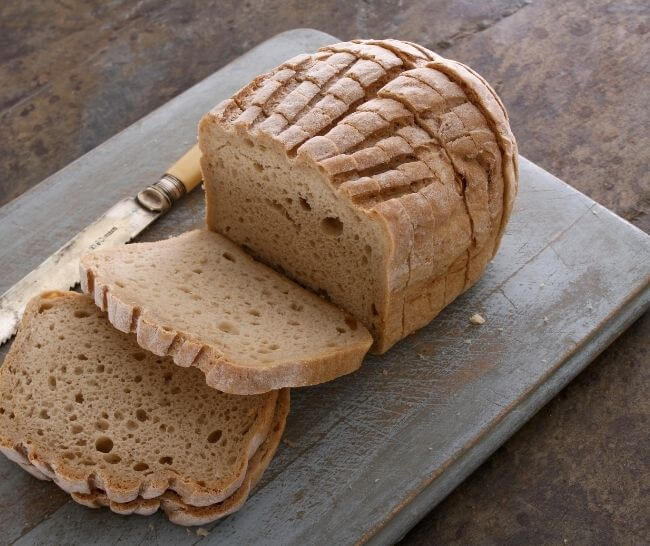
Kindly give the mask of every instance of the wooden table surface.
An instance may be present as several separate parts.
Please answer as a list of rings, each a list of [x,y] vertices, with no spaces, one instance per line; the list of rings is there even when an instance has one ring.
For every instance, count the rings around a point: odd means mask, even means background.
[[[650,184],[646,170],[650,153],[647,105],[650,11],[646,2],[631,2],[490,0],[485,2],[382,2],[197,2],[127,1],[89,2],[70,0],[54,4],[29,1],[6,3],[0,7],[0,153],[0,205],[8,201],[260,41],[280,31],[301,26],[318,28],[342,38],[390,36],[412,40],[471,65],[493,82],[506,103],[523,154],[647,232],[650,228]],[[580,376],[405,537],[404,543],[564,543],[646,542],[650,539],[647,518],[647,492],[650,485],[647,433],[650,402],[647,395],[650,319],[647,314],[629,329]]]

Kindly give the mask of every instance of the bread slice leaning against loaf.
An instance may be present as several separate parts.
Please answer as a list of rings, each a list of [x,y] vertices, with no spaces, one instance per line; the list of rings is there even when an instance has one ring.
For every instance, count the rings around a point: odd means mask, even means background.
[[[161,508],[171,522],[181,525],[204,525],[226,516],[240,509],[247,499],[250,493],[255,487],[272,459],[279,444],[284,430],[289,409],[289,389],[283,389],[279,393],[277,405],[272,427],[266,439],[250,460],[244,481],[238,490],[222,502],[213,505],[202,507],[197,507],[184,503],[177,494],[170,491],[165,492],[161,496],[151,499],[138,498],[128,503],[119,503],[109,500],[106,494],[100,491],[94,491],[89,494],[72,493],[72,497],[76,502],[91,508],[97,508],[108,506],[113,512],[123,515],[151,515]]]
[[[518,181],[517,149],[504,106],[492,88],[470,68],[411,43],[394,40],[357,40],[322,47],[317,53],[297,56],[259,77],[213,109],[201,120],[199,134],[209,227],[252,250],[256,257],[282,270],[299,283],[327,296],[362,322],[374,335],[373,351],[383,353],[396,342],[427,323],[461,293],[474,284],[496,252],[514,203]]]
[[[222,236],[206,230],[196,230],[174,238],[154,243],[138,243],[94,252],[81,258],[81,282],[83,290],[93,296],[97,305],[108,313],[108,319],[118,330],[136,333],[137,344],[158,356],[170,355],[179,367],[195,366],[203,372],[208,385],[225,392],[240,394],[256,394],[280,388],[315,384],[330,380],[357,369],[372,342],[371,336],[362,325],[339,309],[252,258],[239,247]]]
[[[55,292],[36,297],[28,304],[16,338],[0,371],[0,451],[31,473],[54,481],[68,493],[88,494],[96,490],[103,490],[109,500],[120,503],[159,497],[172,490],[184,504],[196,506],[209,506],[227,499],[244,484],[249,461],[270,431],[277,400],[277,391],[255,396],[239,396],[222,393],[206,385],[202,373],[195,368],[180,368],[170,360],[143,351],[131,336],[115,330],[89,297],[80,294]]]

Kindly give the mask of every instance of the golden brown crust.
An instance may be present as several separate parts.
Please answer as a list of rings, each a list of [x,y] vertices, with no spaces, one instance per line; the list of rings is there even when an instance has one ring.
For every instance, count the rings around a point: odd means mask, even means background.
[[[282,86],[259,83],[273,80],[290,65],[283,64],[238,92],[236,102],[225,101],[203,119],[202,123],[216,123],[226,131],[243,130],[252,136],[269,138],[294,161],[305,162],[324,172],[340,197],[384,226],[392,249],[386,268],[389,291],[383,313],[400,309],[401,331],[394,330],[395,318],[385,314],[380,318],[385,327],[372,349],[382,352],[414,329],[413,324],[425,324],[438,312],[440,305],[420,306],[421,319],[407,319],[404,311],[407,301],[415,301],[423,285],[431,285],[444,275],[451,277],[443,305],[471,286],[486,263],[497,250],[517,192],[517,149],[503,104],[485,80],[460,63],[445,59],[416,44],[394,40],[356,40],[323,47],[317,55],[302,57]],[[461,275],[456,263],[460,256],[465,256]],[[400,303],[391,301],[402,296]]]
[[[285,426],[289,410],[290,400],[289,389],[283,389],[279,394],[271,431],[265,440],[250,460],[245,478],[239,489],[226,499],[213,505],[200,507],[193,506],[185,502],[172,492],[165,492],[161,496],[150,499],[139,498],[127,503],[119,503],[112,501],[101,491],[93,491],[88,494],[73,493],[72,497],[76,502],[91,508],[109,507],[113,512],[124,515],[136,514],[141,515],[151,515],[161,508],[173,523],[186,526],[203,525],[224,517],[240,509],[270,463],[279,445]]]

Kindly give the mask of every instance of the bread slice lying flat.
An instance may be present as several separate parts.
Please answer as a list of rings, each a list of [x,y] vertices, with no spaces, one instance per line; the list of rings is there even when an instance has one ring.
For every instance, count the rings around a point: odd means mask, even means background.
[[[162,508],[171,522],[181,525],[203,525],[221,518],[238,510],[246,501],[250,492],[257,484],[275,454],[283,433],[289,409],[289,389],[284,389],[279,393],[277,405],[272,427],[266,439],[250,460],[244,481],[238,490],[232,495],[220,503],[203,507],[197,507],[189,505],[183,502],[176,493],[168,491],[153,499],[144,499],[140,497],[128,503],[118,503],[110,500],[104,492],[94,491],[89,494],[72,493],[72,498],[77,502],[91,508],[97,508],[107,506],[114,512],[123,515],[137,514],[142,515],[150,515]]]
[[[517,193],[517,149],[505,109],[493,89],[470,68],[411,43],[394,40],[357,40],[322,47],[317,53],[297,56],[258,78],[213,109],[201,121],[199,135],[209,228],[251,249],[254,255],[274,267],[279,267],[300,284],[322,293],[361,321],[375,337],[373,351],[382,352],[408,334],[428,323],[440,310],[475,283],[498,248]]]
[[[112,501],[123,503],[137,499],[159,497],[169,490],[175,492],[183,503],[198,506],[213,505],[231,496],[244,482],[249,460],[269,433],[276,406],[277,392],[245,397],[222,393],[206,385],[202,373],[194,368],[179,368],[170,360],[143,351],[131,336],[115,330],[89,297],[80,294],[54,292],[37,297],[28,304],[16,338],[0,371],[0,451],[33,474],[52,479],[66,492],[88,494],[99,489]]]
[[[340,310],[252,258],[236,245],[220,235],[205,230],[197,230],[161,242],[131,244],[86,255],[81,261],[82,289],[93,296],[97,305],[108,312],[108,319],[118,330],[135,333],[139,345],[157,355],[170,355],[178,366],[194,366],[203,371],[208,385],[222,391],[239,394],[255,394],[279,388],[314,384],[330,380],[357,369],[372,341],[370,334],[363,326]]]

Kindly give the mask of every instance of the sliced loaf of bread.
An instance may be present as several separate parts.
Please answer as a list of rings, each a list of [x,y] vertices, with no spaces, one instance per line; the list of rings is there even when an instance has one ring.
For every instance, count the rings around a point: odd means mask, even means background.
[[[513,206],[518,184],[517,148],[504,106],[492,88],[470,68],[411,43],[394,40],[357,40],[322,47],[317,53],[300,55],[259,77],[213,109],[201,120],[199,135],[209,228],[248,248],[263,261],[282,270],[299,283],[325,295],[362,322],[374,334],[374,351],[382,353],[408,334],[428,323],[440,310],[475,283],[497,250]]]
[[[89,297],[75,293],[52,292],[35,298],[28,304],[16,338],[0,371],[0,451],[36,476],[53,480],[66,492],[87,494],[101,489],[111,501],[122,503],[161,496],[172,490],[183,503],[195,506],[209,506],[227,499],[243,485],[250,459],[269,433],[277,402],[277,391],[255,396],[239,396],[222,393],[206,385],[203,374],[195,368],[179,368],[168,358],[161,358],[142,350],[131,336],[114,329]]]
[[[195,366],[203,372],[208,385],[225,392],[240,394],[256,394],[279,388],[316,384],[356,370],[372,342],[371,336],[363,326],[339,309],[252,258],[238,246],[221,235],[205,230],[196,230],[174,238],[154,243],[131,244],[86,255],[81,259],[81,282],[83,290],[92,295],[97,305],[108,313],[108,320],[122,332],[135,332],[138,345],[159,356],[169,355],[180,367]]]
[[[91,508],[97,508],[107,506],[114,512],[123,515],[137,514],[142,515],[150,515],[162,508],[171,522],[181,525],[204,525],[221,518],[238,510],[246,501],[250,492],[254,489],[273,457],[282,437],[289,409],[289,389],[282,389],[279,394],[277,405],[272,427],[266,439],[250,460],[244,481],[238,490],[222,502],[203,507],[197,507],[184,503],[176,493],[168,491],[158,497],[150,499],[144,499],[140,497],[128,503],[119,503],[110,500],[103,491],[94,491],[89,494],[72,493],[72,498],[77,502]]]

